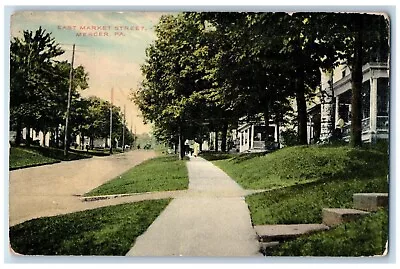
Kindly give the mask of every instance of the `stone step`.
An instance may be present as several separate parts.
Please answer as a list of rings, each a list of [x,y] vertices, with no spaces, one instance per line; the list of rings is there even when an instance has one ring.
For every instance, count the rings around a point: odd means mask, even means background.
[[[368,211],[375,211],[379,209],[380,208],[389,206],[388,205],[388,193],[356,193],[354,194],[353,195],[353,207],[356,209]]]
[[[282,241],[296,238],[304,234],[308,234],[313,232],[326,230],[330,228],[326,225],[320,224],[290,224],[286,225],[265,225],[253,226],[259,238],[259,242],[271,242]]]
[[[260,242],[260,247],[259,252],[263,254],[264,255],[266,255],[266,253],[268,250],[278,246],[281,244],[279,241],[275,241],[271,242]]]
[[[323,224],[324,224],[331,227],[331,226],[335,226],[340,224],[354,220],[366,215],[370,213],[368,212],[355,209],[335,208],[323,208],[322,212]]]

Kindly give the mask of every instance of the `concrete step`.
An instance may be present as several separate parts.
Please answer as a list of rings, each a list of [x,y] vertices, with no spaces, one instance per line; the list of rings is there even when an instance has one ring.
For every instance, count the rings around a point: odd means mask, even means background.
[[[263,225],[255,226],[254,228],[259,238],[259,242],[276,242],[283,241],[296,238],[301,235],[308,234],[313,233],[311,232],[321,231],[329,229],[329,227],[325,225],[321,224],[290,224],[286,225]]]
[[[354,194],[353,195],[353,207],[356,209],[368,211],[375,211],[379,209],[380,208],[389,206],[388,205],[388,193],[356,193]]]
[[[259,252],[263,254],[265,256],[267,251],[270,249],[271,249],[280,245],[281,243],[278,241],[275,241],[271,242],[260,242],[260,247]]]
[[[331,226],[335,226],[340,224],[354,220],[366,215],[370,213],[368,212],[355,209],[335,208],[323,208],[322,211],[323,224],[324,224],[331,227]]]

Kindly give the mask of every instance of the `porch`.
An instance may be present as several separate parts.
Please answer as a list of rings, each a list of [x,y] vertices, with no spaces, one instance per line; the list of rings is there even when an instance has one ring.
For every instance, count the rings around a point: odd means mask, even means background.
[[[362,138],[363,142],[373,142],[379,139],[389,139],[389,103],[390,99],[389,94],[390,88],[388,66],[384,63],[369,63],[363,66],[363,80],[361,96],[362,96]],[[337,123],[340,118],[344,120],[344,125],[342,129],[342,136],[344,140],[348,142],[350,140],[351,120],[351,103],[352,95],[350,74],[349,74],[338,81],[334,83],[335,113],[335,122]]]
[[[269,146],[273,145],[276,143],[278,135],[278,131],[275,124],[269,123],[269,133],[274,135],[267,138],[265,134],[265,124],[258,122],[252,122],[254,123],[249,122],[242,125],[238,127],[237,132],[238,137],[239,141],[239,152],[262,152],[267,150]]]

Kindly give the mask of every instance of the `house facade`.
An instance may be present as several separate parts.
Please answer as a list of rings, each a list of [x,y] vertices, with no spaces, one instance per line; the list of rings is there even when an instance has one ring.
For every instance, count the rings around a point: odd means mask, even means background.
[[[308,107],[308,118],[307,129],[308,143],[311,144],[327,141],[332,137],[332,130],[339,128],[343,141],[349,142],[350,138],[351,120],[351,109],[352,89],[351,73],[349,67],[345,66],[341,66],[329,73],[322,72],[321,79],[321,92],[316,99],[312,101]],[[362,84],[362,141],[365,143],[373,143],[377,140],[382,139],[389,139],[390,74],[388,63],[371,62],[366,64],[362,68],[363,77]],[[263,130],[265,126],[263,122],[247,122],[245,121],[240,123],[236,131],[236,147],[239,152],[256,152],[265,150],[265,137],[263,137]],[[268,141],[272,142],[281,141],[278,137],[280,131],[275,124],[270,123],[269,127],[274,136],[269,138]],[[331,124],[334,124],[333,129]]]
[[[343,139],[348,142],[350,137],[351,117],[351,101],[352,97],[350,69],[346,66],[337,67],[332,73],[322,73],[321,85],[322,89],[320,99],[320,104],[315,106],[319,106],[320,122],[311,119],[319,109],[315,109],[314,114],[311,107],[309,110],[310,124],[310,128],[315,128],[319,124],[320,126],[319,140],[323,141],[328,140],[331,135],[331,129],[330,125],[333,121],[335,128],[341,129]],[[380,63],[372,62],[364,65],[362,69],[363,76],[362,85],[362,138],[363,142],[373,142],[379,139],[389,139],[389,104],[390,99],[389,95],[390,91],[389,78],[389,67],[387,63]],[[309,132],[309,141],[316,141],[315,137],[311,137],[316,133]],[[340,118],[344,121],[339,123]]]
[[[273,135],[268,138],[265,137],[265,121],[258,121],[256,122],[244,122],[237,127],[236,134],[236,148],[241,152],[260,152],[266,150],[266,141],[274,143],[274,142],[278,141],[278,133],[279,131],[275,124],[270,122],[269,127],[269,133]]]

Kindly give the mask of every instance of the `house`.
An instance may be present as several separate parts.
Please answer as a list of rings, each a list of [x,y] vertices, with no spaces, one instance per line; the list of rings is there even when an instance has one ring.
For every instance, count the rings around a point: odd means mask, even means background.
[[[317,97],[309,106],[307,111],[308,115],[307,131],[308,143],[311,144],[321,141],[328,141],[332,135],[332,129],[330,125],[334,124],[334,128],[338,127],[336,125],[339,119],[343,119],[342,137],[347,143],[350,139],[351,117],[351,97],[352,93],[351,76],[350,70],[348,66],[339,66],[331,74],[322,72],[321,77],[321,92]],[[362,141],[368,143],[372,143],[379,139],[389,139],[389,101],[390,103],[389,67],[387,63],[369,62],[362,67],[363,78],[362,91]],[[263,122],[242,122],[237,129],[237,136],[239,152],[253,151],[261,151],[265,150],[265,139],[262,135],[264,126]],[[269,141],[279,141],[278,135],[281,130],[278,130],[275,125],[270,122],[270,133],[274,133],[274,138],[270,137]]]
[[[32,140],[32,143],[35,144],[48,147],[50,143],[50,133],[48,132],[44,135],[45,134],[41,131],[36,131],[32,128],[31,129],[30,127],[29,136]],[[14,143],[15,143],[16,139],[17,133],[16,131],[9,131],[9,142]],[[27,128],[23,128],[22,131],[22,140],[26,140],[28,136],[28,132]]]
[[[362,142],[373,142],[378,139],[388,139],[389,135],[389,103],[390,99],[389,94],[390,90],[389,79],[389,67],[387,63],[382,63],[372,62],[364,65],[362,69],[363,76],[362,93]],[[314,106],[309,109],[309,115],[310,119],[319,109],[320,117],[320,141],[328,140],[331,135],[330,127],[332,114],[334,112],[334,123],[336,124],[340,118],[344,120],[344,125],[342,129],[342,136],[345,141],[349,141],[350,136],[351,118],[351,76],[349,66],[342,66],[333,70],[333,74],[322,73],[321,83],[322,89],[320,99],[320,104]],[[310,127],[315,128],[316,122],[314,116],[314,120],[310,120]],[[313,132],[309,132],[309,140],[313,141]],[[334,84],[330,88],[330,83]]]
[[[270,122],[269,125],[269,133],[274,135],[266,139],[264,130],[265,130],[265,121],[241,121],[237,129],[236,134],[236,146],[239,152],[260,152],[266,150],[266,145],[265,141],[268,141],[274,143],[278,140],[278,129],[274,123]],[[267,145],[268,148],[268,142]]]

